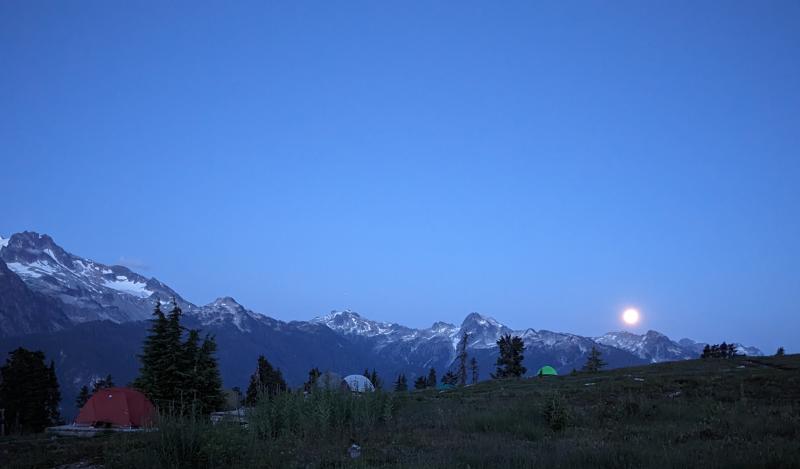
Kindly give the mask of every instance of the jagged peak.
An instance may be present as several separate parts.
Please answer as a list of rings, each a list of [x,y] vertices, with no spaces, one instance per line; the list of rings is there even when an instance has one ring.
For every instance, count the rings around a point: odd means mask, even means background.
[[[11,235],[8,241],[14,241],[19,243],[26,242],[30,244],[51,246],[61,248],[57,245],[52,237],[47,234],[43,234],[33,231],[23,231]]]
[[[225,297],[220,297],[213,301],[210,305],[220,305],[238,307],[242,307],[242,305],[236,301],[233,297],[227,296],[223,296]]]
[[[472,312],[466,316],[462,323],[462,328],[468,326],[472,324],[476,324],[484,327],[489,326],[500,328],[505,327],[492,317],[486,316],[476,312]]]
[[[433,323],[430,329],[433,330],[452,329],[457,327],[456,325],[442,321],[438,321]]]
[[[375,321],[372,321],[363,317],[358,313],[349,309],[343,310],[331,310],[331,312],[325,315],[316,317],[311,320],[312,322],[328,324],[347,322],[366,323],[372,323],[379,324]]]

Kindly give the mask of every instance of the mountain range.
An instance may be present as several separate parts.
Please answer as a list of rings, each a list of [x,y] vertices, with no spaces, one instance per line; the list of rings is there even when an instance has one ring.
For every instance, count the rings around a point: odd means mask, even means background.
[[[562,373],[581,368],[590,349],[597,346],[610,367],[696,358],[705,344],[686,339],[675,341],[653,330],[641,335],[625,332],[611,332],[596,338],[536,329],[513,330],[490,317],[470,312],[459,325],[439,321],[424,329],[370,320],[352,311],[334,311],[307,321],[281,321],[250,310],[226,296],[205,305],[195,305],[155,278],[147,278],[123,266],[107,265],[68,253],[48,235],[22,231],[0,241],[0,352],[7,352],[19,346],[43,350],[49,359],[55,360],[64,398],[62,406],[67,417],[73,412],[71,403],[80,386],[111,373],[119,384],[129,382],[136,376],[140,349],[154,304],[175,302],[183,309],[185,324],[216,336],[223,379],[226,386],[245,386],[260,353],[281,369],[291,386],[304,382],[311,367],[348,374],[374,368],[389,382],[400,372],[412,379],[433,367],[441,372],[454,366],[457,344],[464,333],[468,333],[468,353],[478,359],[481,380],[489,377],[497,355],[497,339],[504,334],[519,335],[526,345],[525,362],[530,374],[546,363]],[[740,351],[749,355],[760,355],[758,348],[739,346]]]

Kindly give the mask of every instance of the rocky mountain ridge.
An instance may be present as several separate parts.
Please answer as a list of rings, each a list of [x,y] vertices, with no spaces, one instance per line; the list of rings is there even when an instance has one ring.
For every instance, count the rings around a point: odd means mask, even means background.
[[[353,311],[337,311],[306,321],[280,321],[247,309],[230,297],[221,297],[206,305],[198,307],[158,280],[145,277],[125,267],[107,265],[68,253],[46,235],[26,231],[0,240],[0,337],[4,337],[5,352],[20,344],[45,350],[49,357],[56,357],[61,380],[65,383],[65,399],[94,376],[117,375],[121,383],[134,378],[138,363],[135,351],[139,349],[155,302],[169,305],[174,300],[184,311],[187,326],[201,329],[217,337],[221,367],[226,386],[245,386],[258,354],[263,354],[283,370],[290,384],[302,383],[309,368],[318,367],[348,374],[375,367],[387,380],[403,372],[409,377],[424,374],[431,366],[441,371],[453,367],[458,343],[464,333],[469,333],[468,353],[478,360],[481,379],[487,378],[493,368],[497,353],[496,341],[503,334],[519,335],[526,342],[525,363],[531,374],[546,363],[563,373],[581,367],[591,346],[599,347],[610,367],[624,366],[697,357],[705,344],[686,339],[676,342],[653,330],[641,335],[624,332],[615,332],[592,338],[566,333],[531,329],[513,330],[495,319],[478,313],[469,313],[459,325],[439,321],[424,329],[370,320]],[[113,357],[104,352],[112,342],[123,354]],[[747,354],[761,354],[757,349],[739,346]]]

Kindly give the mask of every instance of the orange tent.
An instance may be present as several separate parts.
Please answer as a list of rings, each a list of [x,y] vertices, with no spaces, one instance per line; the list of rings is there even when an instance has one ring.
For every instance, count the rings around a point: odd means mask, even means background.
[[[154,413],[154,408],[151,402],[139,391],[128,388],[105,388],[97,391],[86,403],[81,409],[74,423],[85,425],[109,424],[120,427],[142,427],[151,423]]]

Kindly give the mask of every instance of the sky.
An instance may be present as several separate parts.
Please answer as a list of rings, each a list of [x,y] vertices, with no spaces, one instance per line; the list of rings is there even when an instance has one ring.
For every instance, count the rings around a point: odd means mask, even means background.
[[[800,5],[795,1],[690,1],[480,2],[90,2],[5,1],[0,8],[0,236],[26,230],[47,233],[70,252],[106,263],[122,263],[166,283],[195,304],[230,295],[250,309],[282,319],[306,319],[347,307],[369,318],[425,328],[438,319],[458,324],[473,310],[491,316],[512,327],[557,330],[593,336],[614,330],[659,330],[673,338],[750,343],[771,352],[780,345],[800,352]],[[629,305],[641,309],[643,320],[636,328],[622,325],[619,314]]]

